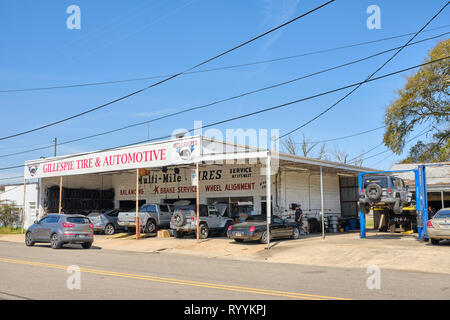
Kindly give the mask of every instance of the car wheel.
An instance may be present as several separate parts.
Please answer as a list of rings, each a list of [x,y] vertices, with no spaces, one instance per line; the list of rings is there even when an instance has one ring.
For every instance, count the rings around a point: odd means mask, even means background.
[[[36,243],[32,240],[32,236],[31,232],[27,232],[26,235],[25,242],[26,246],[32,246]]]
[[[199,227],[199,238],[201,239],[205,239],[207,238],[209,233],[209,229],[207,225],[205,224],[201,224]]]
[[[430,239],[432,244],[434,245],[438,245],[440,241],[441,240],[437,239],[432,238]]]
[[[261,234],[260,243],[262,243],[266,244],[267,242],[267,231],[264,231],[262,235]]]
[[[294,228],[293,229],[293,233],[291,237],[291,239],[299,239],[300,233],[298,228],[296,227]]]
[[[82,243],[82,248],[87,249],[91,248],[92,244],[92,242],[84,242],[86,243]]]
[[[115,233],[115,229],[114,226],[115,225],[109,224],[105,227],[104,232],[107,235],[113,235]]]
[[[173,219],[172,220],[175,226],[178,227],[182,227],[186,222],[185,215],[179,212],[175,212],[173,215]]]
[[[174,233],[174,237],[177,238],[182,238],[184,237],[184,233],[181,231],[175,231]]]
[[[234,239],[234,241],[239,242],[240,242],[240,243],[244,241],[244,239]]]
[[[51,247],[54,249],[60,249],[62,247],[62,243],[60,242],[58,234],[54,233],[51,237],[50,243],[51,241]]]
[[[144,229],[144,232],[147,233],[155,233],[156,231],[156,225],[154,221],[153,220],[149,220],[146,225]]]

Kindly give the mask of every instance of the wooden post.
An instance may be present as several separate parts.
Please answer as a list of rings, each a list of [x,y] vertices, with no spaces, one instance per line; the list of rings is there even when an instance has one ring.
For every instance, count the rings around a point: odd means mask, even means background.
[[[62,199],[62,187],[63,179],[61,175],[60,177],[60,181],[59,186],[60,184],[59,199],[59,214],[61,214],[61,211],[62,207],[61,209]]]
[[[24,187],[23,200],[22,215],[21,232],[23,235],[24,227],[25,212],[26,200],[26,179],[24,179]]]
[[[140,237],[140,227],[139,214],[138,216],[139,210],[139,169],[136,169],[136,217],[135,221],[136,225],[136,239],[138,240]]]
[[[321,204],[322,222],[322,239],[325,239],[325,228],[324,219],[325,221],[324,205],[323,186],[323,173],[322,166],[320,166],[320,192]]]
[[[196,235],[197,239],[197,243],[199,243],[199,203],[199,189],[200,191],[199,184],[199,165],[197,161],[196,166],[196,177],[197,181],[196,186],[196,224],[197,230]]]

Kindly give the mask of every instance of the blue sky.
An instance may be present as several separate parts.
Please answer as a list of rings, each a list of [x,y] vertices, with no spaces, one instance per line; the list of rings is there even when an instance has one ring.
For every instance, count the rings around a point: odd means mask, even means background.
[[[53,0],[43,1],[20,0],[0,2],[0,33],[2,46],[0,52],[0,90],[16,89],[124,79],[168,74],[184,70],[240,43],[324,2],[309,0],[173,0],[123,1]],[[65,141],[113,129],[161,115],[224,98],[320,70],[404,44],[409,38],[405,37],[364,46],[249,67],[183,76],[86,116],[36,132],[0,142],[0,155],[51,144],[54,137]],[[334,3],[268,36],[208,64],[205,68],[225,66],[310,52],[417,31],[444,5],[445,1],[338,0]],[[58,147],[58,155],[100,149],[142,140],[170,134],[175,128],[192,128],[194,120],[202,120],[204,124],[294,100],[362,80],[379,67],[393,53],[389,53],[355,65],[205,109],[108,135]],[[0,93],[0,106],[2,113],[0,136],[4,136],[45,124],[94,107],[151,84],[157,80],[147,80],[110,85],[27,92]],[[383,125],[385,107],[395,99],[395,91],[402,87],[408,72],[365,85],[327,114],[293,135],[300,142],[302,134],[315,141],[349,135]],[[344,91],[216,127],[224,131],[228,128],[278,128],[282,134],[311,118],[343,96]],[[405,49],[379,73],[383,74],[422,63],[428,52],[439,40],[432,40]],[[330,152],[335,144],[353,157],[381,143],[383,129],[368,134],[326,144]],[[43,150],[0,159],[0,168],[22,164],[26,160],[53,155],[53,149]],[[66,26],[67,6],[77,4],[81,10],[81,30],[69,30]],[[381,30],[370,30],[366,27],[367,7],[374,4],[381,8]],[[406,155],[398,156],[385,154],[365,160],[364,165],[384,169]],[[450,13],[448,8],[428,27],[433,28],[448,25]],[[0,171],[0,178],[22,175],[23,169]],[[418,39],[447,32],[450,27],[421,34]],[[367,154],[373,155],[386,149],[382,146]]]

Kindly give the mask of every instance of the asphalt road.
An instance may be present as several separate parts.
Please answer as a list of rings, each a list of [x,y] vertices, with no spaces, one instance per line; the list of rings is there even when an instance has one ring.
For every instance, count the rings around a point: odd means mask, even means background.
[[[46,243],[27,248],[24,244],[0,241],[0,299],[176,299],[223,299],[227,300],[246,299],[256,300],[263,299],[450,299],[450,275],[386,270],[380,270],[380,289],[367,289],[367,280],[370,275],[365,269],[337,268],[213,259],[162,253],[157,254],[110,250],[94,247],[88,250],[82,249],[76,245],[59,250],[52,250]],[[73,265],[80,267],[80,289],[68,289],[67,282],[71,274],[67,273],[67,267]]]

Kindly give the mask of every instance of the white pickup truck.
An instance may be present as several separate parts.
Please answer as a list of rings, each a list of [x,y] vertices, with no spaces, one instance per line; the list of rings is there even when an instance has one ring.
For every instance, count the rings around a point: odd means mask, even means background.
[[[138,213],[140,225],[140,228],[146,233],[155,233],[157,228],[170,228],[170,221],[173,211],[173,206],[166,204],[146,204],[141,206]],[[136,226],[135,220],[136,216],[136,211],[130,211],[128,212],[120,212],[118,216],[118,224],[123,227],[130,228],[135,228]]]

